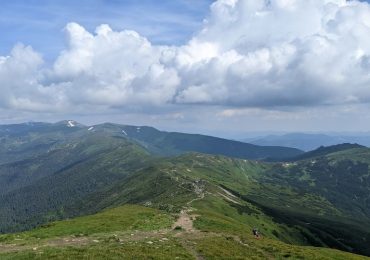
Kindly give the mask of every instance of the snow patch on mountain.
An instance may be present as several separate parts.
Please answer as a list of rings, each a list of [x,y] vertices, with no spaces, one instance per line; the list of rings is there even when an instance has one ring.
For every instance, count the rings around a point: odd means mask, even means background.
[[[68,127],[75,127],[75,122],[73,121],[68,121],[67,124]]]

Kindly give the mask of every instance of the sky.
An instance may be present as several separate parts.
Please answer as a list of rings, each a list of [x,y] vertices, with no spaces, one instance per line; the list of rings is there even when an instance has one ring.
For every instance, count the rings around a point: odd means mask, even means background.
[[[0,2],[0,124],[34,121],[56,121],[64,119],[73,119],[88,125],[105,122],[154,126],[164,130],[209,134],[233,138],[240,138],[252,132],[370,132],[370,4],[364,1],[328,0],[132,0],[5,0]]]
[[[7,55],[16,43],[20,42],[30,46],[39,51],[51,63],[65,46],[63,30],[68,23],[75,22],[81,25],[89,31],[94,31],[96,27],[102,24],[108,24],[114,30],[121,30],[128,29],[133,30],[150,39],[151,43],[174,45],[186,43],[193,33],[199,29],[212,1],[208,0],[163,0],[159,5],[157,0],[77,0],[5,0],[0,2],[0,29],[3,33],[1,39],[0,54]]]

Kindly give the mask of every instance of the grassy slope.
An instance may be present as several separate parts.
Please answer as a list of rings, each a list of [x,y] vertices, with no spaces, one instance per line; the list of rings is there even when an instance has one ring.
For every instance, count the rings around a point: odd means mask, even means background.
[[[215,232],[197,232],[193,234],[180,231],[171,231],[170,227],[174,217],[165,212],[139,206],[128,205],[89,216],[53,223],[48,226],[31,231],[17,234],[0,236],[0,259],[120,259],[124,258],[133,259],[194,259],[199,256],[205,259],[262,259],[271,258],[278,259],[282,258],[301,259],[364,259],[366,258],[334,250],[309,247],[301,247],[289,245],[278,241],[267,238],[256,240],[242,230],[229,232],[229,229]]]
[[[154,209],[144,207],[135,205],[124,205],[126,206],[119,207],[101,212],[93,215],[84,216],[62,221],[50,223],[38,228],[26,232],[3,235],[0,236],[0,241],[5,242],[9,242],[15,239],[20,239],[29,242],[33,242],[39,239],[45,239],[57,237],[73,235],[78,236],[87,236],[99,233],[107,233],[117,231],[140,230],[140,231],[157,230],[170,227],[174,218],[167,214]]]
[[[289,203],[281,203],[260,195],[249,196],[249,198],[261,205],[265,213],[274,217],[276,222],[282,222],[303,226],[305,222],[310,224],[305,227],[328,246],[338,248],[349,251],[354,250],[363,254],[370,255],[370,250],[368,246],[370,242],[370,221],[369,217],[370,209],[370,176],[369,172],[370,154],[370,149],[364,148],[354,148],[330,152],[325,155],[291,163],[274,164],[272,168],[263,175],[259,182],[268,187],[278,186],[285,187],[291,187],[300,194],[298,198],[306,194],[313,194],[325,199],[338,212],[319,211],[315,214],[302,210]],[[312,208],[311,202],[306,208]]]
[[[366,150],[366,147],[361,145],[356,144],[344,143],[345,144],[341,144],[330,146],[324,147],[326,146],[322,146],[312,151],[307,152],[290,159],[290,161],[297,161],[301,160],[310,159],[318,157],[322,157],[331,154],[338,152],[345,152],[352,149],[358,149],[365,148]]]
[[[357,172],[356,163],[349,164],[350,168],[344,171],[341,163],[337,161],[338,166],[329,169],[327,173],[331,178],[326,177],[322,170],[327,165],[331,165],[331,161],[317,168],[317,174],[309,175],[302,178],[303,182],[307,181],[303,188],[299,175],[305,176],[304,167],[298,167],[300,171],[295,171],[290,182],[285,179],[286,170],[285,166],[238,160],[217,156],[190,155],[178,158],[177,165],[185,175],[206,180],[217,187],[221,185],[231,191],[242,200],[243,205],[234,205],[238,210],[239,215],[233,213],[224,206],[218,212],[224,216],[231,213],[233,222],[239,218],[240,212],[244,212],[242,224],[250,222],[259,227],[272,238],[277,238],[283,241],[299,244],[306,244],[338,248],[342,250],[359,252],[370,256],[368,245],[370,238],[369,219],[358,219],[353,215],[348,215],[346,209],[355,210],[362,200],[366,200],[369,192],[363,192],[370,187],[366,181],[369,175],[367,170],[357,177],[362,180],[360,187],[352,174]],[[359,202],[353,203],[353,193],[349,192],[350,188],[358,192],[358,198]],[[203,209],[212,208],[212,215],[220,204],[213,201],[213,207],[206,205]],[[310,183],[313,176],[320,179],[315,181],[316,185],[312,187]],[[363,152],[358,151],[358,156],[366,157]],[[214,223],[218,228],[222,227],[222,223]],[[341,197],[341,201],[336,200],[334,196]],[[346,158],[350,158],[351,152],[349,151]],[[349,191],[343,192],[344,186]],[[236,222],[235,229],[240,227]],[[262,220],[256,223],[256,219]],[[368,155],[370,150],[366,149]]]
[[[337,209],[326,197],[314,192],[302,191],[296,188],[296,183],[283,182],[271,173],[281,174],[278,169],[286,169],[280,165],[232,159],[220,156],[210,156],[199,154],[187,154],[179,157],[158,162],[151,167],[143,170],[111,188],[88,198],[87,202],[77,207],[85,207],[97,211],[107,207],[117,206],[126,203],[137,203],[162,209],[168,212],[178,212],[185,203],[199,196],[199,189],[205,194],[205,198],[194,202],[198,212],[201,216],[195,223],[198,228],[210,231],[234,233],[248,233],[254,227],[258,227],[266,237],[300,245],[312,245],[338,248],[342,250],[359,252],[366,254],[368,231],[360,225],[366,222],[357,222],[346,217],[342,211]],[[221,195],[226,193],[219,187],[224,187],[235,195],[239,204],[230,202]]]

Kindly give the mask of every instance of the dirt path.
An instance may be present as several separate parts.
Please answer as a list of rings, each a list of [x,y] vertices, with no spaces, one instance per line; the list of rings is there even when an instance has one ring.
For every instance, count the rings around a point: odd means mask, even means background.
[[[174,229],[179,227],[186,232],[192,233],[197,231],[193,226],[193,221],[199,216],[194,214],[189,214],[194,210],[191,206],[192,203],[196,201],[201,200],[205,197],[205,194],[203,190],[198,187],[196,187],[198,197],[186,203],[186,207],[182,210],[181,211],[178,218],[176,222],[174,223],[172,228]],[[224,189],[221,187],[219,187],[225,194],[218,192],[218,194],[227,200],[233,203],[241,205],[241,203],[237,201],[238,198],[228,191]]]
[[[87,237],[78,237],[70,236],[40,240],[34,243],[26,244],[21,244],[11,243],[13,244],[0,243],[0,253],[5,253],[21,251],[28,250],[36,250],[41,249],[45,247],[57,247],[80,246],[85,246],[98,243],[105,241],[127,242],[136,241],[142,241],[148,239],[158,240],[161,239],[167,239],[172,232],[169,228],[165,230],[151,231],[134,231],[116,232],[99,234],[95,234],[91,236]]]
[[[194,209],[190,206],[193,202],[204,198],[204,194],[202,192],[198,197],[188,202],[180,214],[176,222],[173,224],[172,229],[161,230],[157,231],[139,231],[119,232],[115,232],[111,234],[101,234],[103,235],[96,234],[90,237],[75,237],[71,236],[56,238],[41,240],[31,244],[22,244],[14,243],[10,244],[4,243],[0,243],[0,253],[5,253],[29,250],[39,250],[46,247],[57,247],[80,246],[84,246],[96,243],[99,243],[107,239],[111,239],[118,242],[136,241],[140,241],[148,239],[156,240],[157,239],[167,239],[172,237],[177,238],[186,249],[198,260],[204,259],[198,255],[187,235],[188,234],[192,234],[191,238],[195,234],[201,233],[193,227],[193,222],[198,215],[192,214],[191,213]],[[176,227],[181,227],[180,231],[173,231]]]
[[[85,246],[105,241],[108,239],[121,243],[125,243],[129,241],[161,240],[165,241],[173,238],[177,239],[186,250],[197,260],[201,260],[205,259],[196,251],[194,244],[194,238],[197,238],[217,235],[210,233],[202,233],[193,226],[193,221],[200,216],[192,213],[195,209],[191,206],[195,201],[202,200],[205,196],[204,191],[196,185],[196,191],[197,197],[186,203],[186,204],[179,214],[178,218],[172,226],[172,229],[153,231],[138,231],[116,232],[109,234],[97,234],[87,237],[72,237],[74,236],[63,237],[41,240],[31,244],[20,244],[16,243],[12,244],[0,243],[0,253],[7,253],[28,250],[38,251],[46,247],[52,247]],[[182,227],[179,229],[175,227]]]
[[[22,250],[30,250],[36,247],[28,246],[20,246],[16,244],[0,244],[0,252],[3,253],[7,253],[16,252]]]
[[[204,259],[198,252],[195,248],[193,243],[188,237],[190,233],[194,239],[194,235],[199,235],[200,231],[194,228],[193,221],[200,215],[190,214],[194,209],[190,206],[194,202],[203,199],[205,195],[204,191],[196,187],[196,192],[198,196],[186,203],[186,207],[181,211],[177,220],[173,225],[173,230],[176,230],[180,227],[183,232],[180,232],[174,235],[176,237],[181,237],[180,242],[183,247],[197,260],[202,260]]]
[[[193,226],[193,221],[199,216],[194,214],[189,214],[194,210],[191,206],[192,203],[199,200],[203,199],[205,195],[203,191],[202,191],[198,193],[198,197],[186,203],[186,207],[182,210],[181,211],[177,220],[173,225],[172,227],[173,229],[177,229],[179,227],[186,232],[191,233],[197,232],[197,231]]]
[[[161,230],[157,231],[147,231],[145,232],[141,231],[115,232],[111,234],[101,234],[103,235],[96,234],[90,237],[75,237],[71,236],[41,240],[31,244],[25,244],[11,243],[13,244],[0,243],[0,253],[7,253],[28,250],[39,250],[46,247],[57,247],[80,246],[84,246],[96,243],[99,243],[107,239],[111,239],[119,242],[136,241],[140,241],[148,239],[156,240],[157,239],[167,239],[172,237],[177,238],[186,249],[198,260],[204,259],[199,255],[197,253],[189,239],[188,234],[196,234],[201,233],[193,227],[193,222],[198,215],[192,214],[191,213],[194,209],[190,206],[193,202],[204,198],[204,194],[200,193],[198,197],[188,202],[180,214],[176,222],[173,224],[172,229]],[[180,231],[173,231],[176,227],[181,227]]]
[[[41,240],[34,244],[29,244],[25,245],[19,244],[0,244],[0,253],[9,253],[30,250],[38,252],[43,250],[46,247],[62,248],[71,246],[76,247],[81,247],[104,242],[118,243],[123,244],[135,241],[139,242],[154,243],[175,240],[197,260],[203,260],[205,259],[196,248],[196,244],[199,239],[210,237],[223,237],[227,234],[208,232],[202,232],[193,228],[191,218],[190,221],[184,224],[184,229],[180,231],[174,231],[169,229],[154,231],[130,231],[95,234],[88,237],[74,237],[70,236],[51,239]],[[245,246],[250,246],[242,242],[240,238],[235,236],[234,240]],[[187,212],[184,211],[184,215],[178,219],[188,218]],[[185,227],[189,224],[188,228]]]
[[[186,232],[194,232],[195,230],[193,226],[193,221],[194,215],[189,215],[187,210],[182,210],[180,213],[179,217],[175,223],[173,225],[173,229],[178,229],[179,227]]]

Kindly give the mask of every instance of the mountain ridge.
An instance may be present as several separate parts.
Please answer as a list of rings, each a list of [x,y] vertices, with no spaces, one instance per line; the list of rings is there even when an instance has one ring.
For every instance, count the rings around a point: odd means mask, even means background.
[[[55,135],[63,133],[74,134],[78,134],[79,130],[85,130],[89,133],[100,132],[104,132],[121,137],[133,139],[154,153],[164,156],[178,155],[187,152],[201,152],[211,154],[219,154],[243,159],[286,158],[304,153],[296,148],[268,146],[264,147],[227,139],[197,134],[188,134],[173,132],[160,131],[152,127],[144,126],[134,126],[106,123],[89,126],[85,126],[73,120],[64,120],[54,124],[50,123],[39,123],[11,125],[12,128],[21,129],[21,131],[16,133],[21,134],[28,130],[32,133],[36,133],[41,129],[50,133],[55,133]],[[7,128],[7,126],[0,126],[0,129]],[[40,127],[45,125],[45,128]],[[23,137],[27,140],[27,137]]]
[[[278,243],[279,247],[288,246],[312,246],[327,247],[370,256],[368,245],[370,241],[370,187],[370,149],[346,144],[341,146],[319,149],[319,156],[293,161],[266,162],[255,159],[250,160],[197,152],[171,153],[170,157],[161,154],[163,147],[158,146],[159,151],[152,150],[156,145],[169,143],[167,134],[152,128],[107,124],[92,126],[79,126],[77,122],[66,121],[57,125],[37,125],[38,130],[24,135],[24,125],[19,133],[12,135],[0,133],[0,138],[5,138],[5,148],[11,148],[14,152],[0,163],[0,185],[4,187],[0,195],[0,232],[5,233],[29,230],[59,220],[81,217],[128,205],[151,208],[179,219],[183,217],[185,222],[193,221],[193,227],[185,225],[184,230],[196,230],[219,236],[233,237],[238,241],[252,243],[250,239],[244,240],[245,234],[257,227],[269,243]],[[173,144],[184,135],[170,135]],[[40,143],[44,145],[33,153],[28,152]],[[0,236],[0,257],[2,239],[7,240],[11,235]],[[212,236],[203,239],[215,242],[223,244]],[[225,250],[222,254],[226,256],[232,252]],[[209,254],[214,254],[218,249],[213,248]],[[91,242],[86,236],[82,235],[83,239]],[[8,151],[3,147],[3,155]]]
[[[250,143],[258,145],[267,145],[280,146],[293,147],[302,150],[306,152],[314,150],[322,146],[330,146],[345,143],[357,143],[369,147],[370,145],[370,135],[368,134],[361,135],[349,134],[341,133],[343,134],[326,134],[294,133],[287,133],[289,134],[277,135],[270,135],[258,137],[243,139],[241,140],[244,142]]]

